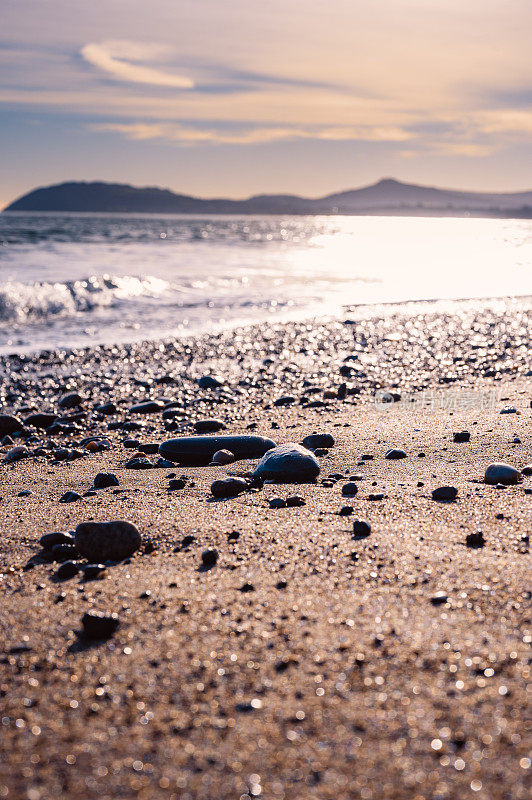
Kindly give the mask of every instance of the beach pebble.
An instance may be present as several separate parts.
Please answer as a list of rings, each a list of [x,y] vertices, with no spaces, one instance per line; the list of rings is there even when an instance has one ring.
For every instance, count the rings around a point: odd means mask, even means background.
[[[438,605],[446,603],[448,599],[447,593],[443,591],[438,591],[430,598],[430,602],[434,605]]]
[[[0,437],[1,437],[23,430],[23,425],[21,421],[16,417],[10,415],[0,414]]]
[[[492,485],[496,484],[513,485],[519,482],[520,476],[520,472],[514,467],[505,463],[494,462],[488,466],[485,472],[485,482]]]
[[[93,640],[98,639],[108,639],[118,628],[120,623],[117,613],[106,614],[102,612],[95,611],[91,611],[84,614],[81,621],[82,625],[82,629],[81,633],[84,638]]]
[[[19,445],[10,449],[6,455],[4,461],[7,463],[13,463],[29,456],[31,452],[25,446]]]
[[[201,434],[212,433],[216,432],[225,428],[225,424],[221,420],[215,419],[207,419],[203,420],[200,420],[194,423],[194,428],[197,433]]]
[[[81,569],[83,576],[86,581],[94,580],[103,577],[103,573],[105,572],[106,568],[105,564],[97,563],[90,563],[82,566]]]
[[[294,395],[285,395],[276,399],[272,404],[276,407],[287,406],[295,403],[297,399]]]
[[[358,491],[358,487],[356,483],[352,482],[347,482],[342,488],[342,495],[348,497],[356,495]]]
[[[65,395],[59,399],[58,403],[58,407],[63,410],[64,409],[71,409],[82,405],[83,400],[79,394],[75,392]]]
[[[181,478],[176,478],[178,479],[171,479],[169,482],[168,490],[173,491],[180,490],[184,488],[186,484],[185,480]]]
[[[238,459],[246,459],[259,458],[269,450],[275,447],[275,443],[270,439],[258,436],[198,436],[182,437],[163,442],[159,448],[159,453],[167,460],[187,466],[203,466],[212,462],[214,454],[220,450],[229,450]]]
[[[70,544],[74,545],[74,537],[72,533],[68,532],[54,532],[45,534],[40,538],[39,543],[42,549],[49,552],[55,545],[62,544]]]
[[[354,538],[359,539],[365,538],[369,536],[371,532],[371,528],[368,523],[362,520],[353,520],[353,532]]]
[[[293,483],[313,481],[319,473],[320,467],[312,452],[298,444],[288,443],[273,448],[264,455],[253,472],[253,477],[263,480],[271,480],[275,482],[283,482]]]
[[[248,489],[248,485],[244,479],[237,477],[229,477],[225,479],[214,481],[211,486],[211,492],[214,497],[219,498],[228,498],[237,496]]]
[[[98,406],[94,409],[101,414],[105,416],[113,415],[117,412],[117,408],[114,402],[107,402],[103,404]]]
[[[225,384],[222,378],[212,375],[204,375],[198,380],[198,384],[199,388],[204,389],[213,389],[221,387]]]
[[[63,494],[59,500],[60,503],[69,503],[81,500],[81,495],[76,492],[72,491],[68,491]]]
[[[397,460],[402,459],[407,457],[407,453],[403,450],[393,448],[388,450],[385,454],[385,458],[389,460]]]
[[[348,516],[352,514],[354,510],[354,507],[350,506],[343,506],[338,513],[339,516]]]
[[[527,464],[521,471],[522,475],[528,476],[532,475],[532,464]]]
[[[327,449],[333,447],[335,443],[333,436],[329,434],[321,434],[315,433],[305,437],[302,442],[303,446],[310,450],[323,449]]]
[[[49,428],[57,419],[57,415],[49,413],[36,413],[25,418],[24,423],[31,426],[43,429]]]
[[[385,498],[383,493],[370,493],[367,498],[368,501],[379,501]]]
[[[480,548],[484,547],[486,541],[482,532],[483,531],[478,531],[467,534],[466,539],[466,546],[470,548]]]
[[[453,441],[456,443],[462,443],[469,442],[470,440],[470,435],[469,431],[463,431],[459,432],[454,432],[453,435]]]
[[[119,482],[118,478],[113,473],[109,473],[101,472],[96,475],[93,482],[94,488],[99,489],[106,488],[112,486],[118,486]]]
[[[513,406],[508,405],[508,406],[503,407],[500,412],[500,414],[514,414],[518,413],[516,408]]]
[[[212,456],[212,463],[219,465],[224,465],[235,462],[235,456],[231,451],[227,450],[219,450]]]
[[[143,414],[156,413],[162,411],[166,405],[161,401],[151,401],[147,401],[136,404],[130,407],[129,413],[139,414]]]
[[[278,509],[285,508],[286,506],[286,501],[282,498],[278,497],[274,497],[269,500],[269,507],[272,509]]]
[[[218,551],[213,548],[209,548],[202,552],[201,558],[202,562],[202,567],[205,569],[210,569],[216,565],[218,558]]]
[[[109,522],[85,522],[78,525],[75,532],[75,543],[79,553],[90,561],[98,562],[113,561],[119,561],[129,556],[139,548],[141,543],[141,537],[136,527],[131,523],[124,521],[111,521]]]
[[[455,500],[458,494],[457,488],[452,486],[443,486],[437,488],[432,491],[432,498],[437,501],[450,501]]]
[[[54,574],[54,578],[58,580],[66,580],[71,578],[78,574],[79,570],[79,566],[75,562],[71,560],[65,561],[59,566]]]
[[[296,495],[292,496],[286,497],[286,507],[301,507],[307,504],[303,497]]]
[[[75,559],[78,555],[78,550],[74,543],[68,543],[59,543],[52,546],[51,553],[52,560],[62,562],[71,559]]]

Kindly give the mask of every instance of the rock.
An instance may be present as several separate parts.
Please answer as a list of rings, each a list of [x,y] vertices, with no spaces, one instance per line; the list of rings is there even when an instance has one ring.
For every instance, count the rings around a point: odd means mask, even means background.
[[[57,415],[50,413],[42,413],[36,413],[29,416],[24,420],[25,425],[31,425],[31,426],[43,429],[49,428],[58,419]]]
[[[68,491],[63,494],[59,500],[60,503],[68,503],[77,501],[82,499],[80,494],[76,492],[72,491]]]
[[[451,501],[455,500],[458,494],[458,488],[451,486],[443,486],[437,488],[432,491],[432,498],[437,501]]]
[[[10,415],[0,414],[0,437],[2,437],[22,430],[23,426],[22,422],[16,417]]]
[[[291,395],[285,395],[276,399],[272,404],[276,407],[288,406],[296,402],[297,398]]]
[[[323,449],[327,449],[333,447],[335,443],[333,436],[329,434],[312,434],[305,437],[302,442],[303,446],[310,450]]]
[[[244,479],[237,477],[229,477],[225,479],[214,481],[211,486],[211,493],[216,498],[228,498],[236,496],[248,490],[248,485]]]
[[[295,495],[296,496],[290,496],[286,498],[286,507],[301,507],[307,504],[303,497]]]
[[[200,420],[194,423],[194,429],[198,434],[202,434],[216,432],[225,428],[225,424],[221,420],[213,419],[206,419],[204,420]]]
[[[467,431],[463,431],[459,432],[454,432],[453,435],[453,441],[456,443],[462,443],[469,442],[470,440],[470,433]]]
[[[496,462],[488,466],[485,472],[485,482],[492,485],[496,484],[513,485],[518,483],[520,479],[520,472],[512,466],[504,463]]]
[[[391,448],[385,454],[385,458],[389,460],[397,460],[402,459],[407,457],[407,453],[404,450]]]
[[[91,564],[86,564],[81,567],[83,574],[84,580],[88,581],[102,578],[106,567],[104,564],[96,563]]]
[[[69,409],[78,407],[82,405],[83,400],[81,396],[77,393],[73,392],[66,395],[59,399],[58,403],[58,407],[63,410],[64,409]]]
[[[138,414],[143,414],[156,413],[162,411],[165,407],[165,403],[161,401],[146,401],[134,405],[129,408],[129,413]]]
[[[224,465],[235,462],[235,456],[231,451],[227,450],[219,450],[212,456],[212,463],[218,465]]]
[[[94,488],[99,489],[106,488],[112,486],[119,486],[119,481],[115,474],[102,472],[96,475],[93,482]]]
[[[205,375],[198,380],[198,384],[199,388],[204,389],[213,389],[221,387],[224,385],[223,379],[212,375]]]
[[[482,531],[478,531],[471,533],[467,534],[466,539],[466,546],[470,548],[474,548],[476,549],[484,547],[486,541],[483,535]]]
[[[513,406],[508,405],[508,406],[503,407],[500,412],[500,414],[514,414],[518,413],[516,408]]]
[[[102,612],[95,611],[85,612],[82,618],[82,629],[81,633],[84,638],[92,640],[99,639],[106,639],[113,635],[118,628],[120,623],[117,613],[106,614]]]
[[[134,457],[125,463],[125,468],[129,469],[140,470],[147,469],[151,469],[155,466],[147,459],[138,457]]]
[[[40,538],[39,543],[42,549],[46,551],[51,551],[54,546],[60,544],[69,544],[74,545],[74,537],[72,533],[68,532],[53,532],[44,535]]]
[[[382,493],[370,493],[367,498],[368,501],[379,501],[384,499],[384,494]]]
[[[29,456],[30,454],[30,450],[24,446],[19,445],[10,449],[3,460],[7,463],[13,463]]]
[[[209,548],[202,552],[201,558],[202,562],[202,567],[205,569],[210,569],[216,565],[218,558],[218,551],[213,548]]]
[[[157,453],[159,446],[158,442],[151,442],[145,443],[138,444],[138,451],[143,453],[147,455],[153,455]]]
[[[315,480],[320,471],[320,467],[312,452],[300,445],[292,443],[287,443],[273,448],[264,455],[253,472],[253,477],[263,480],[270,480],[280,483],[302,483]]]
[[[430,602],[434,605],[438,605],[446,603],[448,599],[448,595],[443,591],[438,591],[431,597]]]
[[[176,438],[162,443],[159,448],[159,453],[167,460],[187,466],[203,466],[212,462],[214,454],[221,449],[228,450],[233,453],[236,459],[246,459],[259,458],[269,450],[275,447],[275,442],[267,438],[256,436],[225,436],[197,436]]]
[[[239,591],[243,593],[247,593],[255,591],[255,589],[254,585],[249,582],[245,582],[240,588]]]
[[[521,474],[525,476],[529,476],[532,475],[532,464],[528,464],[530,465],[526,465],[521,471]]]
[[[75,543],[80,554],[90,561],[99,562],[123,560],[134,553],[141,545],[141,536],[134,524],[124,521],[111,521],[109,522],[85,522],[78,525],[75,532]]]
[[[168,487],[169,491],[173,491],[180,490],[184,488],[187,482],[183,479],[179,478],[180,479],[172,479],[169,481],[169,485]]]
[[[52,546],[51,551],[51,558],[56,561],[61,562],[71,559],[75,559],[78,555],[78,550],[74,543],[59,543]]]
[[[78,566],[75,562],[71,560],[67,560],[60,565],[54,574],[54,578],[58,580],[66,580],[71,578],[78,574],[79,570]]]
[[[282,498],[278,497],[274,497],[269,500],[269,507],[272,509],[276,509],[285,508],[286,506],[286,501]]]
[[[339,516],[348,516],[352,514],[354,510],[355,509],[351,506],[343,506],[338,513]]]
[[[25,489],[27,490],[21,490],[21,491],[17,493],[17,497],[25,497],[29,496],[33,494],[31,490],[29,490]]]
[[[370,525],[366,522],[362,520],[353,520],[353,534],[355,539],[361,539],[366,538],[370,535],[371,531]]]
[[[349,482],[342,487],[342,496],[355,496],[358,491],[358,487],[356,483],[352,482]]]
[[[116,405],[112,402],[107,402],[107,403],[97,406],[95,410],[101,414],[107,416],[116,414],[117,410]]]

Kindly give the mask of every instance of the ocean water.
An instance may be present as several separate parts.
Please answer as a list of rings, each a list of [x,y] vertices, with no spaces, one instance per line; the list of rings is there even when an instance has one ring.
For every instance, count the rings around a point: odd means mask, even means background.
[[[9,353],[199,333],[239,324],[259,324],[266,320],[345,314],[345,308],[411,301],[532,295],[532,220],[380,217],[250,217],[214,216],[208,217],[133,215],[4,214],[0,216],[0,352]]]

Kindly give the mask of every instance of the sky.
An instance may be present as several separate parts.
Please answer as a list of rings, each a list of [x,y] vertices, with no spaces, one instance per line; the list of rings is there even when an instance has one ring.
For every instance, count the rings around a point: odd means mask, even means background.
[[[34,187],[69,180],[102,180],[164,186],[179,192],[204,196],[244,197],[262,192],[293,193],[314,196],[365,185],[387,176],[416,183],[475,190],[516,191],[532,189],[532,0],[90,0],[0,0],[0,207]]]

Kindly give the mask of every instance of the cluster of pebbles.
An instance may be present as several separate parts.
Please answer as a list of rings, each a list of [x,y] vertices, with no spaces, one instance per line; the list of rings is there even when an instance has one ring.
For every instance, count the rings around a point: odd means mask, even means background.
[[[531,376],[527,308],[516,302],[494,316],[490,310],[465,306],[442,319],[441,314],[393,315],[385,318],[277,325],[185,340],[96,347],[92,349],[8,357],[1,359],[0,471],[18,481],[21,506],[39,491],[24,484],[28,474],[53,473],[58,486],[59,514],[73,514],[66,530],[54,530],[43,513],[31,533],[40,546],[23,568],[33,576],[50,569],[49,582],[68,588],[58,598],[66,612],[71,601],[77,613],[69,625],[104,658],[146,635],[147,623],[135,620],[130,594],[154,611],[155,644],[164,618],[173,631],[192,616],[186,595],[195,580],[205,582],[200,626],[185,640],[178,684],[196,715],[188,727],[179,728],[185,712],[175,703],[173,727],[193,740],[199,720],[212,732],[226,729],[230,713],[253,719],[279,678],[291,704],[289,679],[309,656],[312,703],[333,666],[340,667],[333,693],[342,709],[363,704],[375,688],[374,709],[394,696],[381,679],[390,665],[416,663],[416,692],[404,690],[409,702],[440,683],[443,669],[418,639],[396,658],[391,657],[401,632],[381,622],[381,604],[405,586],[423,592],[429,614],[466,606],[455,584],[440,582],[423,555],[427,526],[418,530],[412,498],[402,507],[400,491],[435,452],[429,437],[416,450],[399,422],[384,442],[374,407],[375,394],[385,388],[395,404],[407,396],[451,389],[486,391],[507,381],[524,385]],[[517,436],[499,453],[480,458],[474,472],[464,476],[461,456],[478,444],[480,426],[450,418],[445,441],[453,451],[444,477],[435,470],[417,484],[419,502],[438,520],[438,535],[466,503],[475,507],[474,489],[482,489],[492,505],[513,493],[531,493],[532,466],[522,454],[511,459]],[[341,618],[335,665],[317,647],[305,655],[305,638],[313,626],[297,577],[298,565],[329,592],[326,626]],[[152,596],[155,587],[131,589],[139,575],[157,585],[158,577],[145,559],[157,546],[158,527],[172,530],[158,552],[165,570],[177,572],[166,588],[179,594],[179,602],[167,609]],[[478,505],[461,531],[459,557],[473,572],[492,544]],[[213,663],[226,645],[243,664],[235,710],[222,709],[226,664],[213,674],[211,695],[202,639]],[[125,494],[129,484],[160,487],[161,512],[154,529],[142,524],[142,507]],[[333,593],[340,582],[349,582],[361,563],[368,565],[365,581],[378,588],[365,609],[355,589],[350,589],[345,610]],[[373,451],[346,452],[344,431],[358,414],[363,415]],[[404,510],[416,540],[408,575],[398,568]],[[296,696],[298,707],[286,728],[287,740],[305,746],[303,700]],[[377,628],[369,644],[350,643],[349,636],[365,613]],[[531,400],[509,407],[502,395],[496,402],[506,425],[528,413]],[[258,663],[277,634],[283,643],[268,678],[262,675]],[[365,736],[363,715],[337,727],[345,741]],[[274,564],[275,577],[245,571],[246,562],[263,555],[264,569]],[[209,518],[226,514],[225,538],[210,536]],[[307,536],[306,521],[312,513],[313,525],[324,525],[323,545]],[[250,508],[259,521],[254,536],[240,533]],[[139,680],[135,666],[119,667],[125,685]],[[269,589],[288,598],[277,618]],[[323,741],[317,712],[307,740]],[[382,534],[386,527],[400,540],[395,551]],[[167,651],[161,645],[154,669],[163,671]],[[306,561],[306,546],[321,553],[310,566]],[[228,635],[214,640],[217,625],[228,625]],[[232,602],[226,576],[233,574],[236,599]],[[89,608],[76,602],[76,579]],[[357,687],[357,703],[347,703],[351,684]],[[71,476],[90,474],[82,489]],[[441,716],[439,729],[460,725]],[[434,753],[448,739],[444,734],[435,738]],[[423,723],[418,719],[403,724],[412,732]],[[281,540],[289,525],[294,533],[288,544]],[[436,708],[446,695],[434,691]],[[396,742],[409,736],[397,728]],[[142,707],[147,700],[139,694],[134,701]],[[480,600],[470,607],[480,617]],[[167,695],[176,691],[174,674]],[[402,692],[402,673],[394,694]],[[216,598],[217,580],[225,586]],[[304,793],[315,785],[309,776]]]

